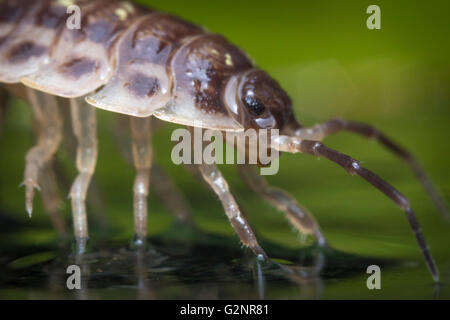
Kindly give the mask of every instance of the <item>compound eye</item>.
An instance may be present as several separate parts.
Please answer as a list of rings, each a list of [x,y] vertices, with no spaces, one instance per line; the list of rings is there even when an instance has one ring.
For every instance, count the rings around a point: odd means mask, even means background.
[[[266,110],[265,106],[259,101],[256,99],[252,97],[246,97],[244,102],[251,113],[257,116],[259,116],[263,114]]]

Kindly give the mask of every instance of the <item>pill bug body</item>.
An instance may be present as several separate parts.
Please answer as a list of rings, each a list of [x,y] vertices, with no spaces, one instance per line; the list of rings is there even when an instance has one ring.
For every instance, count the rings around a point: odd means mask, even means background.
[[[26,207],[31,217],[34,190],[38,187],[39,173],[46,170],[60,143],[62,122],[58,107],[61,98],[69,99],[74,132],[78,140],[77,161],[78,175],[70,191],[75,235],[80,253],[84,251],[88,236],[85,199],[97,158],[96,120],[94,107],[130,116],[133,160],[137,173],[134,188],[134,215],[136,240],[139,245],[145,243],[147,223],[147,198],[152,160],[152,152],[150,144],[150,117],[188,126],[240,133],[248,129],[278,129],[281,134],[270,141],[272,149],[292,153],[298,152],[326,158],[340,165],[351,174],[359,175],[388,196],[404,211],[421,247],[428,267],[434,279],[438,280],[438,272],[407,199],[390,185],[360,165],[358,161],[325,146],[319,141],[330,134],[345,130],[376,139],[407,162],[417,175],[441,211],[446,212],[445,204],[439,197],[426,176],[412,156],[374,128],[367,125],[336,119],[305,129],[295,119],[290,98],[268,74],[256,67],[247,55],[221,35],[209,33],[205,29],[169,14],[139,6],[127,1],[101,0],[44,0],[38,1],[16,0],[0,0],[0,81],[8,85],[23,84],[38,126],[38,144],[27,153],[24,183],[26,190]],[[271,187],[247,165],[239,168],[242,177],[251,188],[284,212],[289,221],[299,230],[314,237],[321,246],[327,245],[325,239],[314,217],[286,192]],[[199,164],[197,169],[220,199],[230,222],[243,243],[262,259],[267,257],[237,205],[225,180],[215,165]],[[72,6],[79,8],[81,15],[79,28],[68,27],[68,9]],[[183,202],[169,186],[160,193],[169,194],[175,211],[183,211]],[[44,197],[49,183],[43,179],[40,183]]]
[[[222,36],[210,33],[199,27],[171,15],[136,6],[128,2],[108,1],[6,1],[2,2],[4,17],[0,22],[1,35],[0,60],[0,81],[7,83],[22,83],[31,88],[54,95],[69,98],[86,97],[86,101],[96,107],[137,117],[147,117],[152,115],[163,120],[192,126],[200,119],[205,128],[242,131],[242,126],[229,115],[222,98],[227,81],[231,76],[253,69],[253,63],[241,50],[231,44]],[[81,16],[80,29],[68,29],[67,24],[67,5],[79,5]]]

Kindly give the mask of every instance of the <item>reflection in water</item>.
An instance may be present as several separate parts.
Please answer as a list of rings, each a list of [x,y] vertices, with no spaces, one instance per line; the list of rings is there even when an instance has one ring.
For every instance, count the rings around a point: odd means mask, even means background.
[[[168,263],[170,258],[159,253],[152,249],[147,251],[137,250],[132,250],[121,248],[116,253],[103,251],[82,255],[70,255],[68,263],[78,265],[81,270],[81,289],[72,291],[74,299],[84,300],[102,298],[97,293],[99,288],[108,289],[125,289],[135,293],[134,298],[131,294],[128,298],[144,300],[151,299],[162,299],[167,298],[166,291],[161,289],[166,285],[170,286],[177,271],[175,267],[171,267]],[[250,256],[234,263],[234,268],[228,269],[225,265],[212,267],[217,269],[218,274],[214,276],[225,281],[236,281],[235,277],[240,278],[250,271],[254,280],[253,294],[249,293],[249,297],[266,298],[266,280],[269,276],[273,282],[274,278],[287,279],[298,286],[300,291],[299,299],[320,299],[323,285],[320,273],[324,266],[325,259],[323,252],[318,252],[314,262],[313,266],[286,265],[272,261],[264,262]],[[68,275],[62,272],[65,268],[58,260],[46,268],[48,294],[50,298],[57,298],[68,294],[68,290],[65,285]],[[219,285],[208,279],[203,279],[198,286],[191,287],[190,294],[185,298],[204,299],[219,299]],[[38,298],[31,289],[29,299]],[[129,283],[124,285],[118,277],[122,269],[121,279]],[[185,281],[188,286],[190,282],[196,279]],[[238,273],[236,269],[242,268]]]
[[[174,233],[167,233],[151,238],[149,247],[145,250],[132,249],[124,245],[100,244],[85,255],[79,256],[73,254],[66,249],[44,248],[11,248],[1,257],[5,263],[0,263],[0,298],[45,299],[302,299],[318,299],[330,297],[324,292],[337,283],[344,283],[350,279],[358,279],[356,289],[365,294],[369,292],[365,287],[366,267],[372,264],[379,264],[384,271],[391,267],[395,270],[393,263],[343,253],[331,248],[308,247],[300,250],[287,249],[271,242],[262,242],[272,260],[268,262],[258,261],[251,253],[243,251],[236,243],[235,239],[208,234],[197,230],[187,237],[184,230],[177,227]],[[67,267],[74,264],[81,268],[81,290],[68,290],[66,284],[67,279],[70,275],[66,273]],[[342,294],[358,295],[351,290],[337,292],[335,298],[346,297]],[[432,287],[429,292],[432,299]]]
[[[265,287],[265,281],[262,268],[262,263],[259,259],[255,259],[255,261],[253,265],[252,264],[252,269],[255,285],[257,289],[257,293],[258,297],[260,300],[264,299]]]
[[[255,258],[252,266],[252,270],[258,298],[262,300],[265,299],[266,288],[265,284],[266,280],[265,279],[267,274],[274,274],[288,279],[299,286],[300,292],[299,299],[322,299],[323,283],[320,274],[325,265],[325,254],[318,250],[314,259],[313,265],[309,266],[301,265],[292,265],[279,263],[271,261],[267,263],[262,262]]]
[[[296,265],[292,266],[281,266],[284,273],[290,280],[299,285],[300,289],[300,299],[321,299],[323,292],[323,282],[320,274],[325,266],[325,257],[324,252],[318,251],[315,258],[313,266],[300,266]]]

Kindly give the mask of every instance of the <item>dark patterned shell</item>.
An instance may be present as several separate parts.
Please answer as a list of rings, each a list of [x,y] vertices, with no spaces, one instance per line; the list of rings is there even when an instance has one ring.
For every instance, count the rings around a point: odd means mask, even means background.
[[[88,102],[96,107],[123,114],[140,117],[155,116],[163,120],[187,125],[234,131],[242,130],[242,126],[230,117],[222,101],[226,83],[231,76],[252,68],[252,62],[244,53],[221,36],[210,34],[201,28],[171,15],[140,7],[129,2],[109,0],[43,0],[39,1],[17,0],[0,0],[0,82],[11,83],[22,83],[32,88],[55,95],[70,98],[85,96]],[[67,7],[74,4],[81,8],[81,29],[68,29],[66,21],[71,16],[67,12]]]
[[[205,34],[191,39],[176,52],[171,62],[171,68],[174,75],[173,103],[167,107],[155,112],[155,116],[164,120],[189,125],[193,120],[204,122],[196,126],[216,129],[233,129],[238,130],[242,128],[239,123],[232,119],[227,112],[222,98],[227,80],[235,73],[252,67],[252,62],[237,48],[229,43],[224,37],[217,35]]]
[[[50,59],[49,55],[51,46],[54,40],[60,24],[64,24],[65,16],[65,9],[61,6],[54,6],[48,1],[5,0],[1,3],[0,34],[2,37],[0,48],[0,81],[10,83],[20,82],[23,77],[39,72],[41,69]]]
[[[122,38],[117,49],[117,57],[118,65],[111,81],[101,90],[88,98],[88,102],[102,109],[139,116],[150,116],[155,110],[167,106],[172,96],[172,88],[173,78],[168,64],[173,54],[183,42],[190,37],[200,34],[202,29],[184,22],[170,15],[154,12],[145,16],[130,28]]]
[[[65,23],[59,25],[55,31],[58,35],[57,41],[52,45],[50,61],[42,70],[26,77],[21,81],[27,86],[53,94],[71,98],[85,95],[107,83],[112,76],[114,64],[113,54],[115,46],[121,35],[141,13],[138,9],[125,3],[107,0],[80,2],[81,16],[81,29],[68,29]]]

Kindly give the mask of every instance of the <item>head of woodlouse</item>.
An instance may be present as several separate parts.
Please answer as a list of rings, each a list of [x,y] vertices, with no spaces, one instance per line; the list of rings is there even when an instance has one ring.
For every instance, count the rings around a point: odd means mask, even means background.
[[[288,134],[300,126],[294,116],[291,100],[287,94],[280,86],[277,81],[272,78],[264,71],[257,69],[253,69],[233,77],[228,82],[225,92],[225,103],[231,116],[242,125],[244,129],[279,129],[281,134]]]

